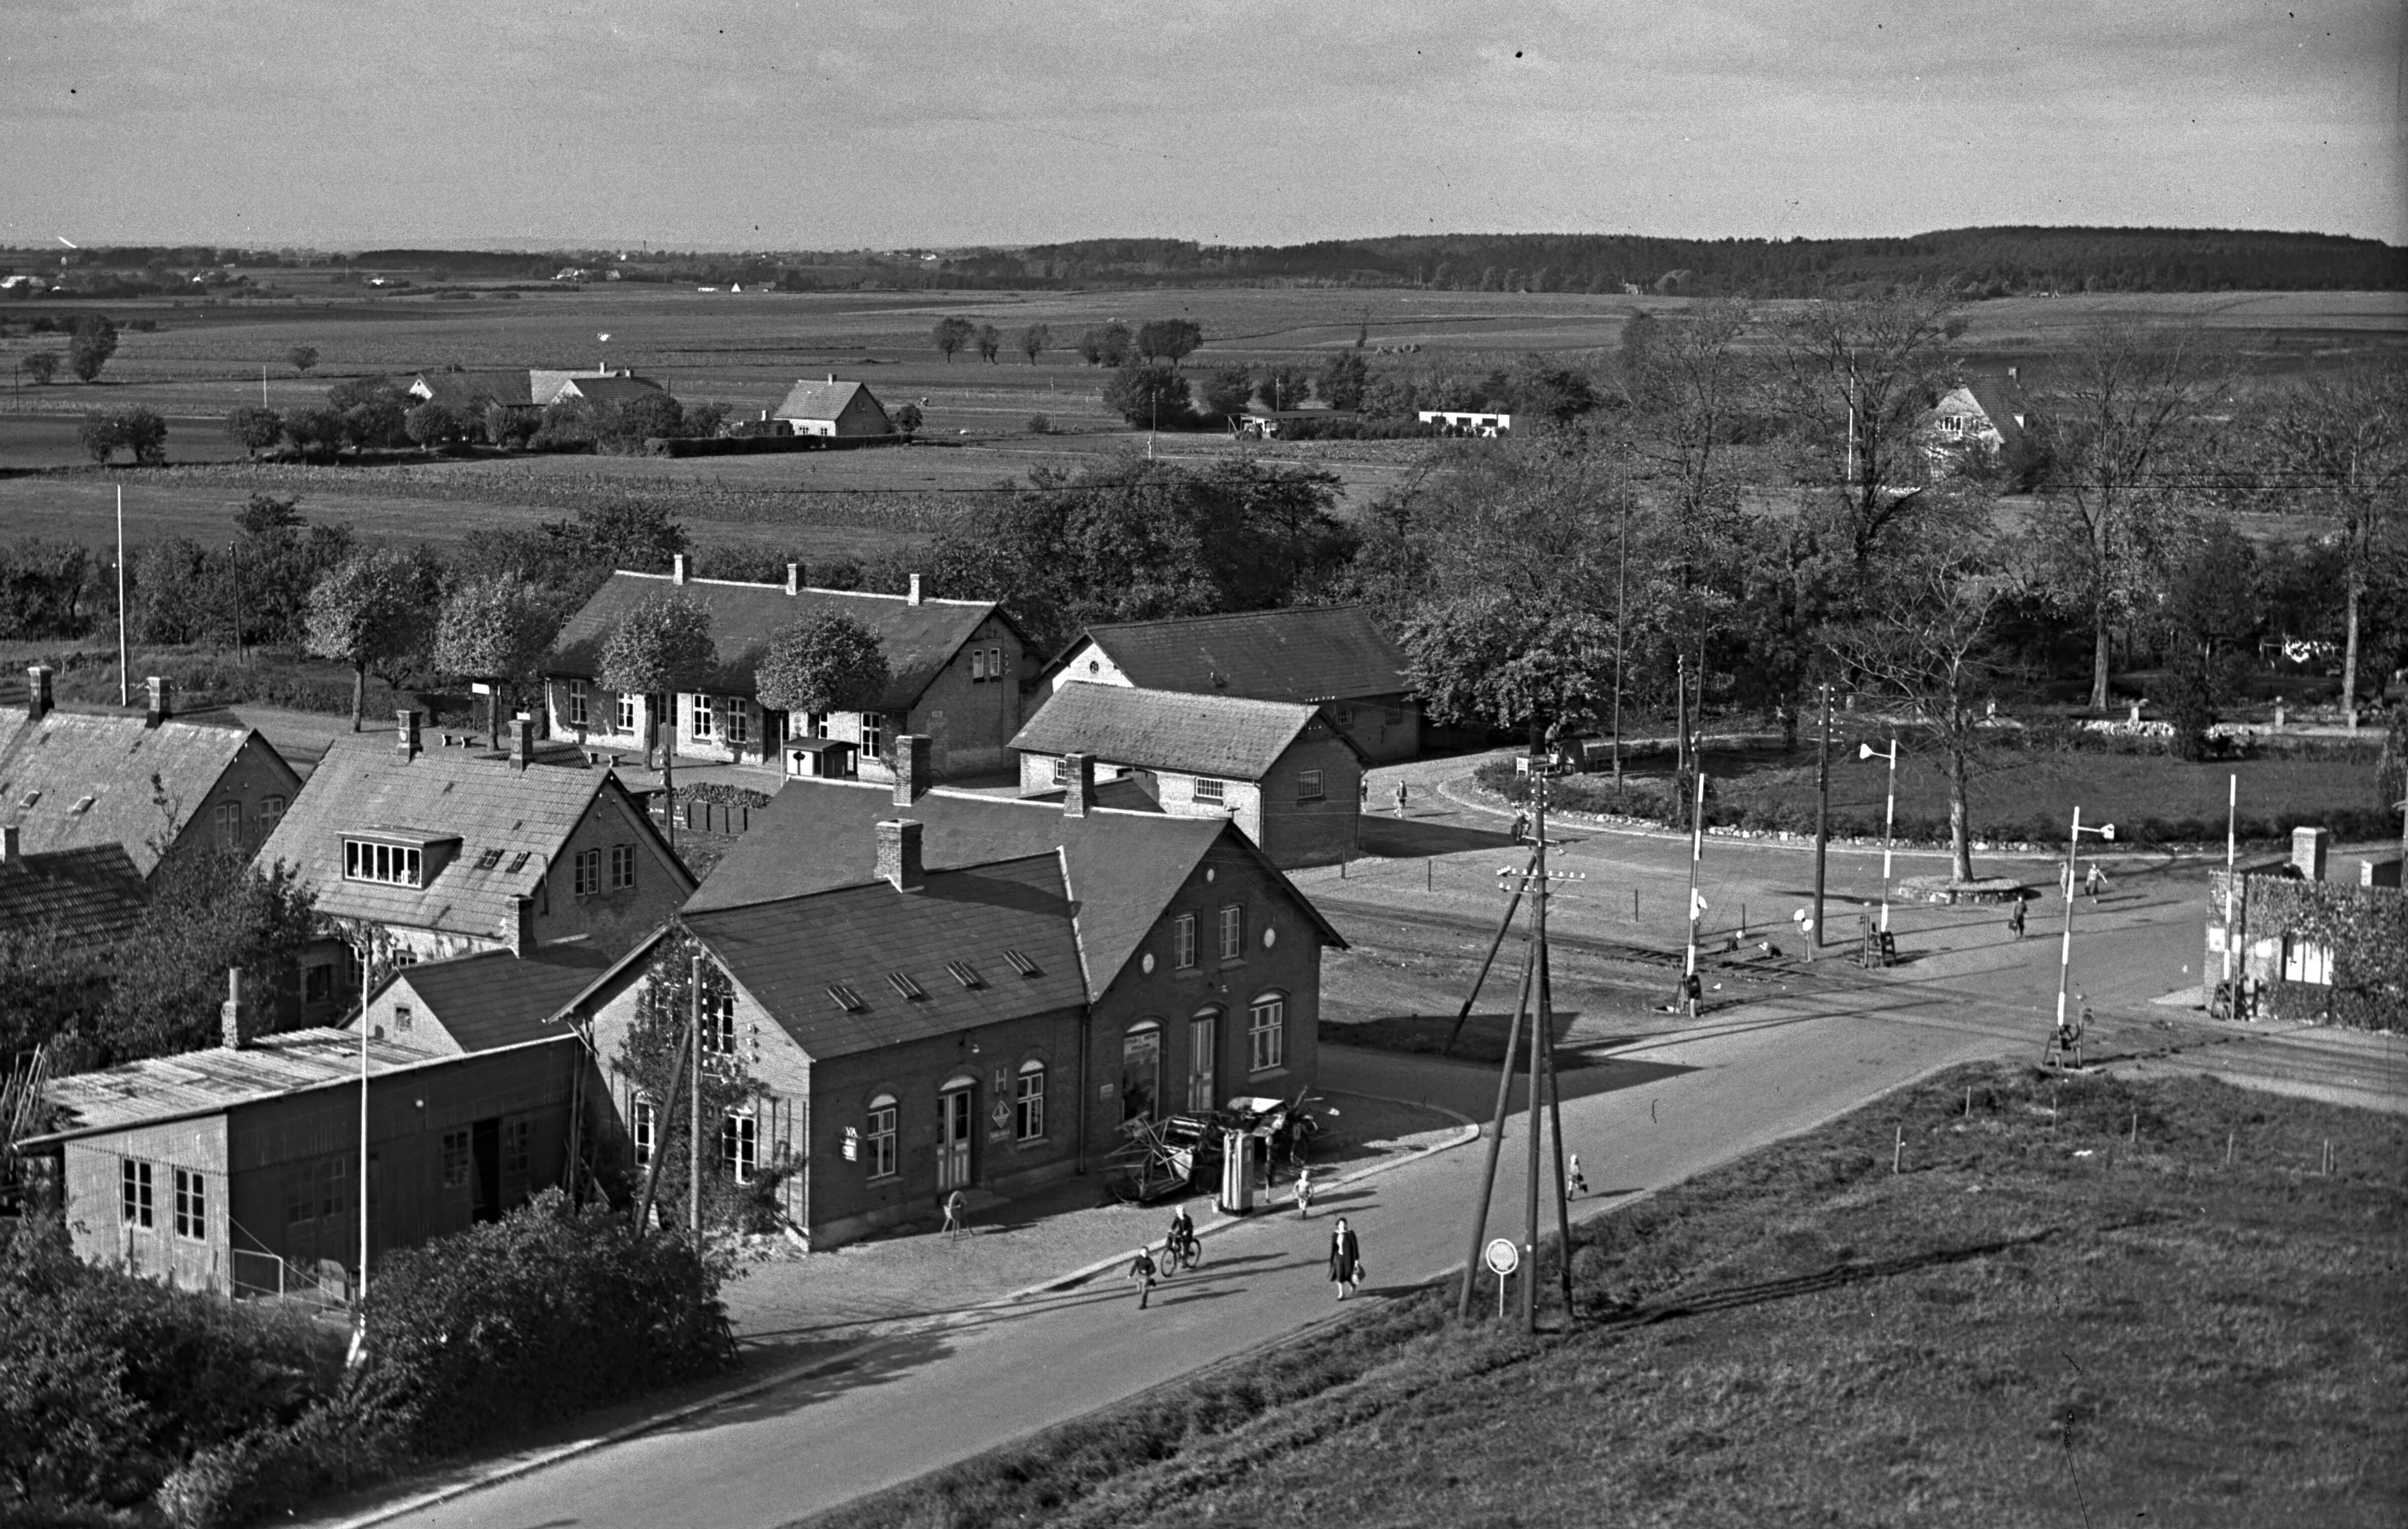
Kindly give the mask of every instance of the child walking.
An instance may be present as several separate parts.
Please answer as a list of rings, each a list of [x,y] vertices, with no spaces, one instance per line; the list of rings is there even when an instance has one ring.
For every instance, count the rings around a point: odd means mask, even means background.
[[[1140,1286],[1139,1309],[1143,1310],[1147,1308],[1157,1273],[1157,1267],[1148,1247],[1141,1246],[1136,1252],[1125,1277],[1138,1282]]]

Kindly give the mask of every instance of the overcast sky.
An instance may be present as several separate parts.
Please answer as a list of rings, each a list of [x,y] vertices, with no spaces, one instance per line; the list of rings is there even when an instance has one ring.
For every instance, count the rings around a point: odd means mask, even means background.
[[[883,248],[1153,235],[1248,244],[1433,231],[1632,232],[1691,236],[1880,235],[1985,223],[2224,225],[2344,233],[2408,243],[2401,0],[2023,0],[2006,5],[1773,0],[1487,6],[1253,0],[628,1],[0,0],[0,242],[471,245],[503,239],[726,248]]]

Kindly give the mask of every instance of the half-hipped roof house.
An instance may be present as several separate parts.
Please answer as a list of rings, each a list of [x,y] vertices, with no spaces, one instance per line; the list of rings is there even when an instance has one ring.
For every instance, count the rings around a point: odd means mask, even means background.
[[[771,416],[788,426],[793,435],[854,438],[892,436],[896,430],[885,409],[865,384],[856,381],[839,380],[831,373],[824,381],[798,380]]]

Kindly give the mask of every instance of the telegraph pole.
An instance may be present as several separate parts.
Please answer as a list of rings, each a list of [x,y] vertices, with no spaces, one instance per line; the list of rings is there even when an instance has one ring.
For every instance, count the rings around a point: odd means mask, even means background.
[[[1626,493],[1617,497],[1618,553],[1614,690],[1612,705],[1612,768],[1618,807],[1624,784],[1621,742],[1621,713],[1624,684],[1625,622],[1627,605],[1627,534],[1628,496]]]
[[[701,1011],[705,958],[698,954],[692,958],[690,990],[690,1050],[692,1062],[689,1157],[689,1229],[698,1250],[700,1242],[701,1222],[700,1189],[702,1120],[701,1081]]]
[[[1819,950],[1825,942],[1825,907],[1828,832],[1828,770],[1831,719],[1829,683],[1821,685],[1822,718],[1817,760],[1817,791],[1816,846],[1813,905],[1813,928],[1809,941]]]

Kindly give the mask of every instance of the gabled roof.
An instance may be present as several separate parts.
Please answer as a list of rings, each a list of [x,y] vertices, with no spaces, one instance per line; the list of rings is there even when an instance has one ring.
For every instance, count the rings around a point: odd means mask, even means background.
[[[29,931],[47,925],[64,935],[91,941],[113,941],[130,931],[142,914],[147,886],[122,845],[111,844],[13,856],[0,863],[0,930]]]
[[[629,375],[579,376],[567,379],[553,396],[555,400],[575,396],[598,405],[624,402],[630,399],[665,393],[665,390],[656,382]]]
[[[1111,763],[1248,780],[1261,780],[1304,732],[1316,725],[1342,738],[1323,722],[1315,706],[1079,682],[1060,686],[1009,744],[1013,750],[1048,754],[1081,752]]]
[[[120,843],[144,877],[156,867],[163,848],[174,842],[252,739],[272,757],[274,749],[250,728],[173,719],[151,725],[142,714],[53,711],[29,723],[24,708],[0,708],[0,822],[16,824],[26,853]]]
[[[799,380],[794,384],[783,401],[773,412],[772,418],[835,421],[859,396],[864,396],[883,416],[884,411],[864,383],[847,380],[812,381]]]
[[[1290,608],[1151,622],[1090,625],[1080,641],[1094,641],[1134,685],[1141,688],[1306,703],[1408,693],[1405,657],[1361,606]],[[1057,671],[1080,645],[1076,643],[1054,666]]]
[[[1058,851],[927,874],[920,890],[906,893],[881,880],[745,906],[685,914],[680,921],[809,1055],[820,1060],[942,1036],[995,1022],[1082,1007],[1086,1000],[1070,899]],[[830,993],[830,984],[841,985],[855,1009]],[[892,973],[905,979],[915,998],[889,979]]]
[[[417,373],[412,387],[423,387],[431,400],[455,409],[468,408],[481,399],[508,406],[527,406],[534,403],[529,375],[525,370],[439,370]]]
[[[1984,373],[1968,377],[1960,385],[2001,436],[2001,451],[2010,451],[2018,447],[2026,432],[2029,406],[2018,384],[2000,375]]]
[[[609,958],[590,945],[579,940],[539,947],[523,956],[502,949],[401,967],[379,986],[378,994],[393,985],[405,985],[418,999],[423,1017],[440,1027],[463,1051],[480,1051],[558,1036],[543,1022],[612,965]],[[366,1010],[346,1024],[354,1034]]]
[[[48,1144],[124,1128],[221,1113],[237,1107],[322,1087],[350,1085],[355,1093],[362,1069],[362,1043],[357,1034],[332,1028],[311,1028],[262,1036],[239,1050],[210,1049],[127,1063],[100,1071],[53,1078],[47,1086],[47,1100],[64,1110],[64,1122],[44,1135],[22,1139],[21,1146]],[[458,1063],[458,1056],[433,1056],[386,1041],[366,1042],[371,1078]],[[565,1031],[551,1031],[536,1045],[569,1039]]]
[[[531,895],[580,822],[595,807],[618,811],[630,836],[656,832],[611,771],[537,763],[522,771],[505,758],[442,750],[423,750],[405,763],[391,736],[379,735],[337,740],[255,857],[263,867],[282,860],[315,892],[320,914],[494,939],[514,916],[514,896]],[[343,879],[342,836],[373,829],[459,839],[459,846],[424,889]]]
[[[680,585],[672,576],[618,572],[563,626],[547,664],[551,673],[597,678],[603,643],[626,614],[647,598],[675,593],[695,601],[710,613],[719,664],[709,688],[715,693],[753,693],[755,668],[774,633],[806,617],[837,611],[856,620],[880,639],[891,678],[880,709],[907,711],[985,619],[1001,614],[993,602],[925,599],[915,605],[906,596],[806,588],[790,596],[783,585],[692,579]]]
[[[1231,821],[1098,807],[1080,818],[1067,817],[1059,803],[1002,798],[939,788],[924,793],[907,807],[896,804],[892,788],[839,779],[790,779],[684,907],[685,917],[860,883],[876,863],[876,822],[899,817],[923,823],[923,862],[932,871],[985,865],[1059,849],[1064,860],[1091,1000],[1101,997],[1188,879],[1206,865],[1253,867],[1289,896],[1326,945],[1343,949],[1343,939]]]

